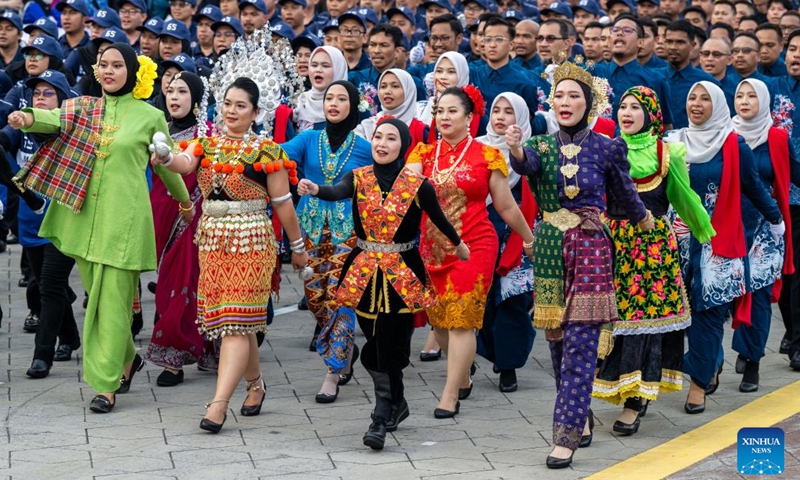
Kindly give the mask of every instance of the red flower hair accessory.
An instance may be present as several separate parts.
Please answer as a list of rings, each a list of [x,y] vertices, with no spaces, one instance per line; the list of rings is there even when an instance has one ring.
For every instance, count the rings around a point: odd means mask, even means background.
[[[483,116],[485,112],[485,103],[482,94],[478,88],[470,84],[469,84],[461,88],[470,98],[474,104],[474,108],[473,112],[479,117]]]

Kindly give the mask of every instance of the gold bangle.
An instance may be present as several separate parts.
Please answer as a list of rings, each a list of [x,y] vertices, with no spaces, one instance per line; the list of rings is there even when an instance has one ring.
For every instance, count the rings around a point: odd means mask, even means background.
[[[524,249],[533,248],[534,244],[534,241],[533,241],[529,243],[523,241],[523,247]]]
[[[194,207],[194,206],[192,203],[188,208],[184,208],[179,202],[179,210],[182,212],[191,212]]]

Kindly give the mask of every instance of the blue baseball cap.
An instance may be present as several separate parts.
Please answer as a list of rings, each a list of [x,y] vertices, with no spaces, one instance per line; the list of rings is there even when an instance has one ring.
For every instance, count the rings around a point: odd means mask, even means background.
[[[77,96],[77,95],[71,88],[64,74],[55,70],[47,69],[38,76],[29,78],[25,81],[25,85],[33,91],[38,83],[43,81],[53,86],[57,90],[64,94],[66,98],[71,98]]]
[[[149,19],[142,25],[136,28],[139,31],[148,31],[156,35],[160,34],[163,28],[164,21],[158,17],[154,17]]]
[[[120,28],[121,26],[121,21],[119,15],[115,10],[108,8],[98,10],[92,17],[87,20],[87,23],[95,23],[104,28],[108,28],[113,26]]]
[[[503,14],[503,18],[507,19],[515,24],[522,20],[526,18],[520,11],[511,9],[513,10],[508,10]]]
[[[263,13],[268,13],[267,8],[263,0],[241,0],[238,5],[241,12],[244,7],[249,5],[253,6],[257,9]]]
[[[487,10],[491,10],[490,0],[466,0],[461,3],[465,6],[469,3],[476,3],[482,8]]]
[[[58,58],[63,58],[63,52],[58,42],[55,38],[48,36],[42,35],[37,37],[28,45],[22,48],[22,53],[24,54],[29,51],[36,50],[46,55]]]
[[[164,22],[162,30],[159,34],[158,37],[168,36],[182,40],[189,41],[191,37],[190,33],[186,25],[182,22],[175,20],[169,20]]]
[[[197,0],[183,0],[186,1],[188,3],[192,4],[191,5],[196,7],[197,5]]]
[[[386,12],[387,19],[391,19],[391,17],[398,14],[402,15],[408,19],[412,25],[412,26],[416,26],[416,15],[407,7],[404,6],[391,8]]]
[[[115,27],[111,27],[104,30],[102,34],[98,37],[92,40],[92,43],[97,46],[104,42],[117,43],[122,43],[129,44],[129,40],[127,36],[124,31],[119,28]]]
[[[329,31],[330,30],[337,29],[337,31],[339,26],[339,22],[338,18],[336,19],[331,19],[323,26],[321,30],[322,30],[323,34]]]
[[[656,6],[660,6],[661,2],[660,0],[639,0],[639,3],[641,3],[645,2],[650,3]]]
[[[68,0],[60,2],[56,6],[56,11],[62,12],[64,8],[69,7],[77,11],[83,15],[88,17],[90,14],[88,6],[84,0]]]
[[[617,3],[621,3],[626,6],[630,9],[631,13],[635,14],[636,12],[636,6],[633,1],[634,0],[608,0],[606,6],[606,8],[610,10],[610,9],[612,5]]]
[[[292,27],[282,21],[277,21],[269,26],[270,31],[274,34],[284,38],[291,42],[293,40],[297,37],[296,33]]]
[[[594,0],[581,0],[578,4],[572,7],[573,14],[578,10],[583,10],[593,15],[598,16],[603,16],[603,12],[598,2]]]
[[[212,23],[220,21],[223,16],[221,10],[217,7],[213,5],[207,5],[204,7],[194,15],[193,20],[196,22],[203,18],[211,19]]]
[[[550,4],[547,8],[541,10],[540,15],[543,15],[547,13],[553,13],[565,16],[566,17],[571,20],[574,18],[572,8],[568,2],[555,2]]]
[[[376,25],[380,23],[376,13],[373,9],[365,7],[355,9],[356,14],[362,17],[365,21]]]
[[[123,4],[128,3],[132,5],[136,8],[140,10],[141,12],[146,14],[148,12],[147,5],[145,0],[122,0],[119,4],[119,8],[121,9]]]
[[[339,25],[348,19],[353,19],[358,21],[366,31],[367,27],[366,20],[363,16],[359,15],[355,9],[347,11],[343,14],[339,16],[338,21]]]
[[[161,65],[164,70],[166,70],[171,67],[176,67],[180,71],[187,71],[191,73],[197,73],[196,65],[193,59],[188,55],[184,53],[180,53],[174,57],[170,60],[161,61]]]
[[[231,27],[239,36],[243,36],[245,32],[239,20],[235,17],[229,15],[223,17],[220,21],[216,22],[212,25],[212,31],[216,31],[219,27],[226,26]]]
[[[442,8],[447,10],[448,12],[452,12],[452,7],[450,3],[446,0],[425,0],[420,6],[425,10],[432,5],[436,5]]]
[[[20,31],[23,31],[23,25],[20,16],[13,12],[7,10],[0,15],[0,21],[4,20],[9,22],[16,28]]]
[[[303,35],[297,35],[294,39],[290,41],[293,51],[297,51],[299,48],[304,47],[308,48],[312,51],[323,44],[318,37],[308,34]]]
[[[295,3],[303,7],[303,8],[307,8],[307,4],[308,5],[306,0],[281,0],[278,2],[281,6],[282,5],[286,3],[291,2]]]
[[[55,22],[48,18],[44,17],[37,20],[34,23],[26,25],[23,30],[26,33],[30,34],[36,29],[42,30],[46,34],[54,38],[58,38],[58,27]]]

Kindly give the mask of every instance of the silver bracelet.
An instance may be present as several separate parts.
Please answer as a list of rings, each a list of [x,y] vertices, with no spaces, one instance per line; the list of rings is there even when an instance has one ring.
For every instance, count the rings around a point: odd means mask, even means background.
[[[172,162],[174,160],[174,156],[171,152],[169,155],[169,160],[166,161],[161,164],[165,167],[168,167]]]
[[[302,254],[306,253],[306,249],[304,247],[300,247],[296,248],[292,247],[291,250],[294,254],[302,255]]]
[[[303,238],[301,237],[293,241],[290,241],[290,246],[293,247],[304,246],[305,242]]]
[[[276,197],[271,199],[271,203],[274,205],[283,203],[291,199],[293,197],[292,196],[291,192],[288,193],[279,197]]]

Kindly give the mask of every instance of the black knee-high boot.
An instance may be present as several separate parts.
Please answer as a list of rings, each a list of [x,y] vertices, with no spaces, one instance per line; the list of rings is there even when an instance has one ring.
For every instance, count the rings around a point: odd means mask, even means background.
[[[375,395],[375,408],[372,416],[373,420],[363,439],[364,444],[375,450],[381,450],[384,448],[386,433],[386,423],[391,419],[392,409],[392,400],[391,381],[388,373],[371,370],[367,370],[372,377],[374,385]]]

